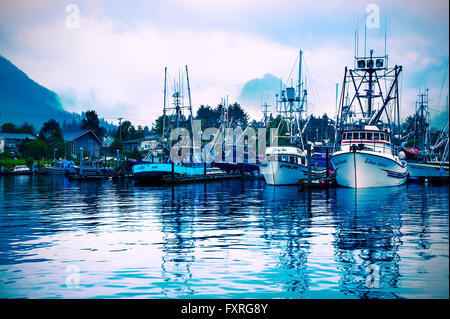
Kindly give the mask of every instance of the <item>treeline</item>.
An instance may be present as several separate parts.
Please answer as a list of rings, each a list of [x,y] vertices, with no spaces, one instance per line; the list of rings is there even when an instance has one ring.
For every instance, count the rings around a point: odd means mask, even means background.
[[[408,136],[404,142],[404,147],[408,149],[409,148],[420,148],[421,146],[422,137],[427,129],[429,132],[430,142],[430,146],[436,143],[441,131],[433,127],[427,127],[425,123],[427,122],[425,118],[418,114],[418,115],[409,115],[401,125],[402,136]],[[410,131],[412,134],[409,135]]]
[[[215,108],[208,105],[201,105],[198,109],[194,118],[196,120],[200,120],[203,129],[212,127],[219,128],[222,123],[222,117],[225,112],[223,104],[219,104]],[[239,103],[235,103],[228,106],[227,110],[228,126],[235,128],[239,126],[244,129],[249,125],[249,116],[242,108]],[[190,117],[180,116],[179,123],[176,123],[176,115],[165,115],[167,116],[160,115],[153,124],[152,131],[158,134],[162,134],[163,128],[163,122],[165,122],[166,130],[170,127],[184,127],[188,128],[190,125]]]
[[[33,135],[37,139],[25,139],[18,148],[19,154],[13,154],[16,157],[30,158],[34,160],[60,158],[72,159],[71,150],[71,143],[64,141],[63,132],[63,128],[68,129],[69,127],[71,131],[78,130],[92,130],[102,141],[106,134],[106,129],[101,126],[97,113],[93,110],[85,112],[85,116],[79,124],[73,123],[70,124],[64,123],[62,128],[55,119],[51,119],[43,124],[37,135],[33,126],[26,123],[19,127],[12,123],[4,123],[1,127],[1,133],[24,133]],[[5,158],[11,157],[11,153],[4,152],[0,157]]]

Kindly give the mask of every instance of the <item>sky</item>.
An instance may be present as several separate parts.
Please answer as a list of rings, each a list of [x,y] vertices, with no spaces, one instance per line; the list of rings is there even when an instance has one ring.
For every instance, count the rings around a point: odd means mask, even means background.
[[[37,82],[59,94],[65,110],[78,112],[95,109],[99,116],[116,123],[118,116],[127,119],[136,125],[151,125],[163,109],[164,67],[168,67],[169,91],[182,70],[188,64],[192,99],[194,111],[202,104],[215,106],[227,95],[230,102],[239,101],[245,83],[257,79],[264,79],[266,73],[285,80],[289,76],[301,48],[308,91],[308,113],[335,115],[336,83],[342,84],[345,66],[353,66],[355,46],[355,29],[359,30],[359,53],[364,51],[364,16],[375,13],[369,5],[375,5],[379,13],[379,26],[366,28],[366,47],[383,56],[385,29],[387,36],[387,50],[390,65],[402,65],[401,90],[402,118],[414,112],[414,105],[419,89],[429,88],[433,117],[445,112],[448,92],[449,44],[449,4],[447,0],[416,1],[412,0],[387,1],[335,0],[302,1],[294,0],[208,0],[120,1],[116,0],[82,1],[72,0],[10,1],[0,0],[0,53]],[[259,101],[242,103],[242,105],[252,118],[259,120],[262,116]],[[268,103],[274,105],[274,99]]]

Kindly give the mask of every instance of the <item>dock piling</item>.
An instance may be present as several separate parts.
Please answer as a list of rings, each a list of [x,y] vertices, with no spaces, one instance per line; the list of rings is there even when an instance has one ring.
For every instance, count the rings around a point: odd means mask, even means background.
[[[80,151],[80,176],[84,175],[83,174],[83,149],[81,146]]]

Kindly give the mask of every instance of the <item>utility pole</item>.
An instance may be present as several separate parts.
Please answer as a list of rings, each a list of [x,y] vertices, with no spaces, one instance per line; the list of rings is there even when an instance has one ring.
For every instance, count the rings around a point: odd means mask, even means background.
[[[119,139],[121,143],[121,122],[123,118],[121,116],[119,119],[118,117],[119,123]]]

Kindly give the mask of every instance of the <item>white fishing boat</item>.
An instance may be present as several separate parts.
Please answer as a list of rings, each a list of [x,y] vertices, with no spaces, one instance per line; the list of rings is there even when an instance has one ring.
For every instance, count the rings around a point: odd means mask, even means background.
[[[186,76],[189,101],[189,105],[184,105],[183,90],[183,83],[178,83],[173,94],[173,107],[167,107],[166,102],[167,72],[167,68],[165,68],[164,95],[163,130],[162,139],[158,146],[164,154],[161,163],[153,163],[153,154],[156,150],[151,150],[144,159],[143,163],[133,165],[132,172],[134,176],[138,181],[148,183],[156,183],[161,182],[164,176],[184,175],[189,176],[201,175],[205,173],[205,165],[198,159],[201,158],[199,147],[195,145],[179,146],[179,152],[184,153],[183,150],[188,149],[189,158],[183,158],[179,161],[174,161],[172,157],[172,145],[170,139],[166,136],[171,133],[171,129],[175,129],[180,128],[181,122],[190,122],[190,134],[192,134],[192,121],[193,117],[188,73],[188,69],[186,65]],[[185,109],[188,113],[187,117],[182,113]],[[191,135],[191,139],[194,144],[194,140]],[[169,114],[172,110],[173,114]]]
[[[303,87],[301,71],[302,65],[302,51],[299,52],[299,67],[298,84],[297,89],[291,86],[281,90],[280,96],[277,93],[277,111],[281,117],[278,128],[279,131],[285,124],[287,133],[283,136],[276,137],[283,145],[272,147],[267,147],[263,158],[260,164],[260,172],[264,177],[267,184],[275,186],[284,185],[294,185],[298,184],[300,180],[308,178],[308,161],[306,148],[302,135],[306,126],[301,127],[302,120],[301,116],[305,108],[307,92]],[[319,170],[316,167],[311,169],[311,175],[316,174],[325,173],[325,169]]]
[[[278,147],[270,147],[266,149],[265,162],[260,164],[260,173],[264,176],[265,180],[268,185],[293,185],[298,184],[300,180],[308,178],[307,155],[306,151],[302,151],[299,147],[285,146]],[[320,169],[316,166],[310,170],[313,177],[325,173],[325,169]]]
[[[372,49],[369,57],[357,58],[355,68],[350,70],[345,69],[345,73],[340,105],[338,116],[334,152],[330,160],[336,173],[336,180],[338,185],[347,187],[358,188],[395,186],[404,184],[408,175],[407,164],[399,150],[399,134],[394,134],[391,127],[399,128],[399,103],[398,80],[402,67],[397,65],[393,68],[387,68],[387,56],[374,58]],[[387,93],[383,94],[380,81],[383,81],[383,86],[389,84]],[[380,101],[379,108],[375,109],[375,99]],[[365,94],[361,92],[364,85],[368,85]],[[362,105],[365,98],[366,108]],[[393,111],[394,114],[389,114],[388,110]],[[353,98],[348,92],[353,92]]]

